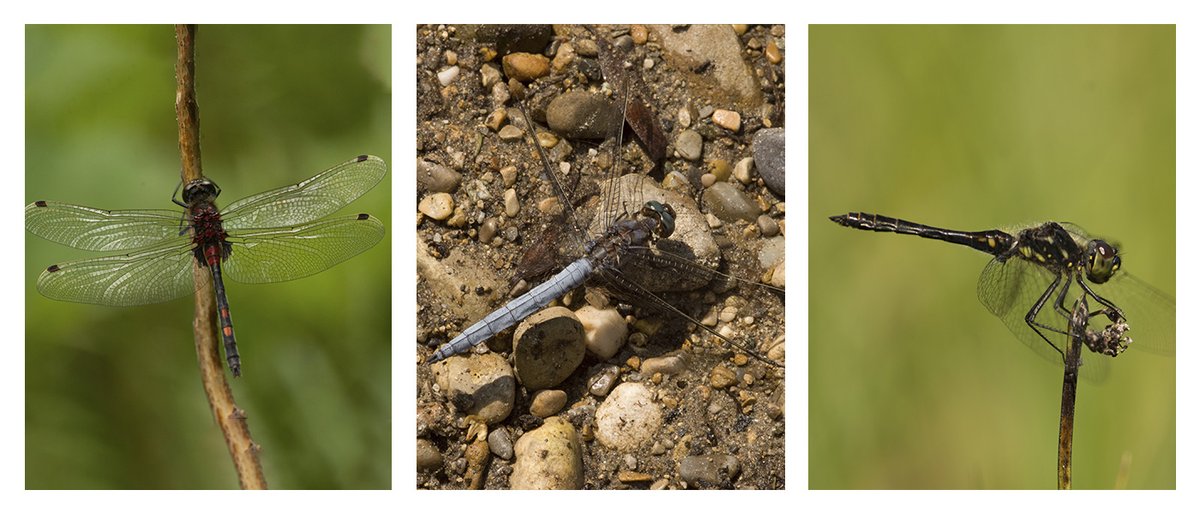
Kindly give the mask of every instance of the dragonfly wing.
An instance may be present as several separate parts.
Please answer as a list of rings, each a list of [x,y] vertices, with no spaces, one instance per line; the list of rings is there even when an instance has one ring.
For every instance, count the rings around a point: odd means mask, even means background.
[[[1129,326],[1129,334],[1132,339],[1131,348],[1166,356],[1173,356],[1175,352],[1176,307],[1174,298],[1128,273],[1120,272],[1107,283],[1092,286],[1096,293],[1115,304],[1123,313]]]
[[[305,277],[329,268],[372,247],[381,240],[385,232],[384,226],[378,219],[365,214],[355,216],[328,219],[294,227],[231,231],[227,239],[233,246],[231,255],[223,266],[226,275],[236,281],[247,283],[279,282]]]
[[[37,288],[46,297],[57,300],[116,306],[130,306],[164,302],[186,295],[195,290],[192,270],[193,254],[189,243],[185,238],[132,253],[70,262],[51,266],[38,277]]]
[[[37,201],[25,207],[25,225],[28,231],[45,239],[79,249],[94,251],[121,251],[148,247],[179,236],[183,226],[181,212],[166,210],[123,210],[111,211],[49,201]]]
[[[383,160],[374,156],[364,155],[333,167],[299,183],[253,195],[231,203],[222,213],[223,226],[227,229],[256,229],[293,226],[311,222],[337,211],[374,187],[386,173],[386,165]]]

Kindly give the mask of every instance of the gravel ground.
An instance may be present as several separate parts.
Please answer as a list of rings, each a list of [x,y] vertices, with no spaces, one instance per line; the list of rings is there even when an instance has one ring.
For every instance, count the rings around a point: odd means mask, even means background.
[[[511,298],[512,280],[527,249],[544,246],[543,229],[556,224],[554,194],[524,133],[515,98],[523,90],[541,142],[574,191],[579,213],[592,212],[602,175],[612,169],[615,138],[583,140],[587,120],[568,121],[569,129],[550,131],[546,119],[550,102],[570,91],[616,97],[602,72],[603,40],[627,57],[665,137],[665,156],[658,167],[647,154],[652,146],[627,129],[617,164],[649,175],[701,211],[688,227],[715,241],[717,269],[747,282],[783,285],[782,241],[786,231],[783,196],[784,26],[717,26],[569,26],[438,26],[417,26],[418,247],[417,378],[417,488],[437,489],[534,487],[783,489],[785,455],[784,370],[707,334],[683,318],[589,285],[558,302],[574,310],[582,305],[613,303],[629,325],[630,341],[607,360],[590,353],[560,383],[537,395],[512,378],[512,329],[485,343],[500,358],[456,357],[432,366],[423,363],[437,347]],[[696,289],[661,293],[674,306],[730,338],[784,364],[783,292],[717,279]],[[530,441],[563,440],[564,467],[527,455],[555,453]],[[549,483],[527,481],[530,475],[555,478]],[[631,441],[613,441],[624,430]]]

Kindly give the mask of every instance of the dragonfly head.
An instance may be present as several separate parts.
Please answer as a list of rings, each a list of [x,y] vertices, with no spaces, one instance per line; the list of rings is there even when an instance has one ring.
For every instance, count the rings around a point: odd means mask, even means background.
[[[1086,265],[1086,271],[1089,281],[1098,284],[1102,284],[1109,280],[1121,266],[1121,260],[1115,247],[1102,240],[1095,239],[1088,242],[1086,253],[1087,260]]]
[[[220,193],[220,188],[213,182],[205,177],[188,182],[184,187],[182,197],[185,204],[190,206],[199,201],[213,201]]]
[[[671,206],[657,201],[651,200],[644,205],[641,211],[642,216],[654,218],[658,221],[655,230],[655,234],[662,238],[667,238],[673,233],[675,226],[675,212]]]

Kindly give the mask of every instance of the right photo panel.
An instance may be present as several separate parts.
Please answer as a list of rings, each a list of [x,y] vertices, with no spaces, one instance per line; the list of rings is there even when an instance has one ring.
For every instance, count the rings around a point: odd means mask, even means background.
[[[817,489],[1174,489],[1176,484],[1175,252],[1176,31],[1174,26],[815,25],[809,27],[808,211],[809,251],[809,488]]]

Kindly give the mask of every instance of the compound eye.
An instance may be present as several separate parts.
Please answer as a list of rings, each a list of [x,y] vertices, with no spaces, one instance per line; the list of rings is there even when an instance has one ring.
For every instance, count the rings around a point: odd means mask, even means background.
[[[204,178],[190,181],[184,188],[182,196],[185,203],[190,205],[197,201],[204,200],[213,200],[219,195],[220,189],[216,184],[209,180]]]
[[[1099,240],[1093,240],[1088,243],[1087,254],[1088,261],[1087,266],[1087,273],[1089,281],[1099,284],[1107,282],[1120,267],[1121,262],[1116,249],[1105,241]]]

